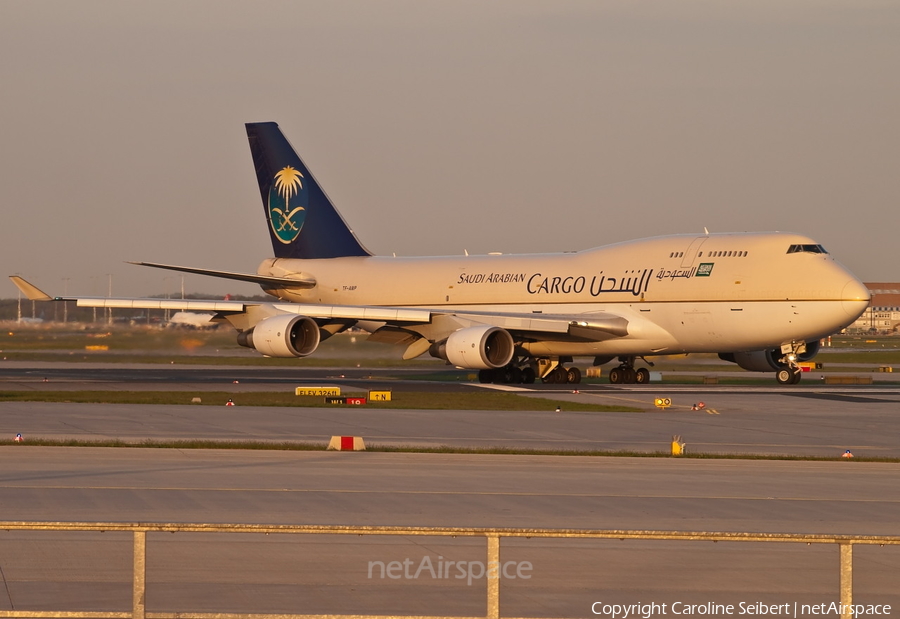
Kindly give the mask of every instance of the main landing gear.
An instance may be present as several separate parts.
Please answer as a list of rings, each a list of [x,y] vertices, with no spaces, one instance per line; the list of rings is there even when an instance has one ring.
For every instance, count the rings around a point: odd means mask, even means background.
[[[542,382],[548,384],[577,384],[581,382],[582,374],[578,367],[564,367],[560,361],[572,362],[572,358],[558,359],[551,359],[547,358],[533,359],[527,358],[512,363],[503,368],[480,370],[478,376],[480,383],[511,384],[533,384],[539,376]]]
[[[565,368],[562,364],[568,362],[572,362],[572,357],[562,357],[560,358],[540,358],[536,360],[539,375],[543,383],[548,384],[577,384],[581,382],[582,376],[580,369],[576,367]]]
[[[611,384],[645,384],[649,383],[650,377],[649,369],[643,368],[634,369],[635,356],[624,356],[619,358],[620,364],[618,367],[614,368],[609,371],[609,380]]]
[[[577,384],[581,382],[582,375],[580,369],[575,367],[566,368],[562,366],[558,366],[542,378],[542,382],[550,384]]]
[[[478,377],[480,383],[485,384],[489,383],[502,384],[533,384],[536,379],[536,373],[534,368],[529,365],[522,365],[513,363],[503,368],[493,369],[484,369],[479,371]]]

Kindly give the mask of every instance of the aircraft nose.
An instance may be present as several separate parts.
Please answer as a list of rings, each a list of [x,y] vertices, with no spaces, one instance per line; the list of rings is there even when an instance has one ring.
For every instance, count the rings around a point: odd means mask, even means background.
[[[853,276],[845,285],[842,291],[841,298],[844,311],[850,316],[857,317],[863,313],[868,306],[871,299],[871,294],[865,285]]]

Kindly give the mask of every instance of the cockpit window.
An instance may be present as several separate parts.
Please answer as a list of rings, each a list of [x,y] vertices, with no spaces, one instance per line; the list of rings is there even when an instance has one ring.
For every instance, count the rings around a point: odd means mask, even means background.
[[[787,252],[788,254],[795,253],[803,253],[826,254],[828,253],[822,245],[818,244],[795,244],[790,246]]]

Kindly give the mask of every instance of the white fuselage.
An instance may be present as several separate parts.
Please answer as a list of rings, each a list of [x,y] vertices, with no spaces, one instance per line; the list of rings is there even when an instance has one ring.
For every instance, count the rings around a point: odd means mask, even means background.
[[[260,275],[315,279],[315,288],[266,290],[283,300],[334,305],[414,307],[438,310],[541,314],[589,319],[592,313],[613,313],[628,319],[628,336],[600,341],[582,341],[569,337],[536,338],[521,345],[533,355],[634,355],[694,352],[731,352],[760,350],[795,341],[811,341],[835,332],[853,322],[867,307],[870,297],[865,286],[827,253],[787,252],[792,245],[816,245],[809,237],[782,233],[749,233],[741,234],[675,235],[631,241],[584,251],[563,254],[463,256],[419,258],[353,257],[314,260],[268,259],[259,266]]]

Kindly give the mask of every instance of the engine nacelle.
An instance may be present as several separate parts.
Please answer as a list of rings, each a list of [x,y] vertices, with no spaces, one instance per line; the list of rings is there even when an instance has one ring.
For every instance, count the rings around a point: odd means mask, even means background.
[[[787,366],[781,360],[785,355],[779,348],[769,350],[748,352],[726,353],[719,353],[719,359],[735,363],[747,371],[767,372],[776,371]],[[798,352],[796,360],[800,362],[810,361],[818,353],[820,346],[819,340],[804,343],[806,348]]]
[[[810,341],[805,343],[805,351],[798,353],[797,360],[801,362],[807,362],[812,360],[819,352],[821,345],[821,340]]]
[[[784,366],[778,362],[783,356],[779,348],[770,350],[748,352],[726,353],[719,353],[720,360],[721,359],[735,363],[742,368],[749,371],[762,372],[769,372],[779,370]]]
[[[252,330],[243,332],[238,335],[238,345],[252,348],[264,355],[271,357],[304,357],[313,353],[317,348],[320,341],[319,327],[313,319],[307,317],[290,314],[283,314],[261,320]]]
[[[503,367],[509,364],[513,357],[515,350],[515,345],[512,337],[507,330],[495,326],[480,326],[464,328],[454,332],[444,341],[431,346],[430,355],[447,360],[454,365],[468,369],[494,369]]]

